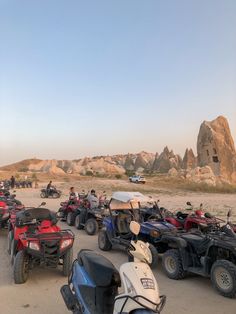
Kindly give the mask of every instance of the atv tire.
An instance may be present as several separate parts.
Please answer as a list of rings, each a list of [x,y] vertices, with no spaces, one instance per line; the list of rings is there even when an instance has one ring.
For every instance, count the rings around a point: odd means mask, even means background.
[[[55,191],[52,195],[53,200],[54,199],[59,198],[59,194],[56,192]]]
[[[171,279],[177,280],[182,279],[185,277],[186,273],[183,268],[182,261],[179,251],[176,249],[170,249],[163,254],[162,261],[162,265],[167,276]]]
[[[10,256],[10,263],[13,267],[14,264],[15,256],[16,255],[15,252],[16,254],[15,250],[16,246],[14,239],[11,241]]]
[[[7,247],[7,251],[10,256],[11,254],[11,245],[14,237],[13,232],[13,230],[10,230],[8,233],[7,242],[8,240]]]
[[[28,257],[26,253],[22,250],[16,254],[16,255],[14,263],[14,282],[17,284],[22,284],[26,282],[28,278],[29,267],[28,266]]]
[[[211,279],[213,286],[219,293],[225,297],[232,298],[236,297],[236,266],[231,262],[227,260],[217,260],[213,265],[211,271]]]
[[[79,230],[83,229],[83,225],[81,223],[81,218],[79,213],[75,218],[75,227]]]
[[[151,252],[152,257],[152,261],[150,265],[150,269],[151,267],[152,269],[156,267],[158,263],[158,254],[156,248],[154,247],[155,246],[149,243],[149,248]],[[134,258],[132,254],[131,256],[129,253],[128,258],[128,262],[134,262]]]
[[[84,227],[85,230],[88,235],[95,235],[98,231],[99,228],[98,223],[96,220],[97,219],[91,218],[87,220]]]
[[[68,225],[71,226],[73,226],[75,222],[75,214],[73,212],[69,212],[67,215],[67,216],[66,220]]]
[[[107,234],[105,230],[100,230],[98,236],[98,245],[100,249],[104,251],[108,251],[112,249],[112,244],[108,238]]]
[[[150,265],[150,266],[152,269],[156,267],[158,263],[158,254],[157,250],[154,245],[149,243],[149,248],[151,252],[152,257],[152,261]]]
[[[67,251],[63,257],[63,275],[68,277],[70,273],[73,261],[73,249],[71,246],[71,248],[67,250]]]
[[[46,198],[47,194],[46,196],[46,192],[41,192],[40,197],[42,198]]]

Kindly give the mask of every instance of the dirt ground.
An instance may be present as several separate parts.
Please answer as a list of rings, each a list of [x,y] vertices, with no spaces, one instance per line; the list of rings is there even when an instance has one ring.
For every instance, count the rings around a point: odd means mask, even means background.
[[[39,268],[31,271],[28,281],[22,285],[15,285],[13,281],[13,273],[10,264],[10,260],[6,250],[7,242],[7,230],[0,230],[0,250],[1,254],[0,263],[0,292],[1,308],[0,313],[9,314],[39,314],[43,313],[57,314],[68,313],[59,291],[60,287],[67,282],[67,278],[62,276],[60,269],[56,270]],[[154,271],[156,277],[160,288],[161,294],[167,295],[167,303],[163,313],[166,314],[173,314],[177,313],[182,314],[196,314],[200,313],[205,314],[236,314],[236,300],[227,299],[219,295],[212,289],[210,280],[205,278],[194,276],[189,277],[181,281],[176,281],[168,279],[162,271],[161,262],[158,266]],[[221,217],[225,217],[228,208],[232,208],[235,219],[236,205],[236,195],[204,194],[174,192],[166,191],[155,191],[154,188],[152,195],[160,199],[163,206],[170,209],[176,209],[183,206],[188,199],[198,206],[202,202],[207,210],[218,213]],[[127,256],[118,248],[108,252],[103,252],[99,251],[97,243],[97,236],[87,236],[83,230],[76,230],[73,226],[71,228],[75,234],[74,258],[81,248],[87,248],[96,250],[111,260],[116,267],[118,267],[127,260]],[[105,190],[110,194],[112,190],[141,190],[150,196],[150,189],[147,187],[140,187],[115,180],[98,180],[90,181],[88,180],[83,182],[75,182],[74,186],[88,190],[92,187],[96,189],[98,193]],[[27,189],[17,191],[17,198],[21,200],[27,206],[36,206],[40,204],[42,200],[39,196],[41,190],[37,189]],[[47,208],[57,210],[61,201],[66,199],[66,194],[71,183],[58,183],[58,187],[62,188],[64,193],[60,200],[47,200]],[[61,228],[69,228],[65,223],[60,222]]]

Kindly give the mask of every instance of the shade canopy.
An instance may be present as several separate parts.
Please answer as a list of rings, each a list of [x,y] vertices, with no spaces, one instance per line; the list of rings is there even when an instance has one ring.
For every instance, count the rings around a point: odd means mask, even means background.
[[[118,191],[120,192],[115,192],[113,193],[111,198],[112,200],[116,200],[124,203],[131,202],[140,202],[138,203],[150,202],[151,200],[151,198],[143,195],[142,193],[138,192],[126,192]]]

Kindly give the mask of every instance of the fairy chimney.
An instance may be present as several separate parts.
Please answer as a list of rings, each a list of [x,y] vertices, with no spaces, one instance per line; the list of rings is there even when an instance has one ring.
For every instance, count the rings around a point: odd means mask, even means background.
[[[200,129],[198,136],[197,146],[198,160],[198,165],[201,167],[206,166],[210,166],[212,170],[215,175],[234,183],[236,182],[236,153],[233,139],[230,130],[228,122],[226,118],[220,115],[218,118],[212,121],[205,121],[201,124]]]

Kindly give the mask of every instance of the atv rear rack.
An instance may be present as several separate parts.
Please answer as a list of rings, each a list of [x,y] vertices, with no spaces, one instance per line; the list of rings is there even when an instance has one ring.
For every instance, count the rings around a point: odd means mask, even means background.
[[[67,230],[62,230],[58,232],[46,233],[24,233],[24,238],[26,238],[30,240],[30,238],[34,239],[43,240],[55,240],[57,239],[74,238],[74,233],[69,229],[65,229]]]

